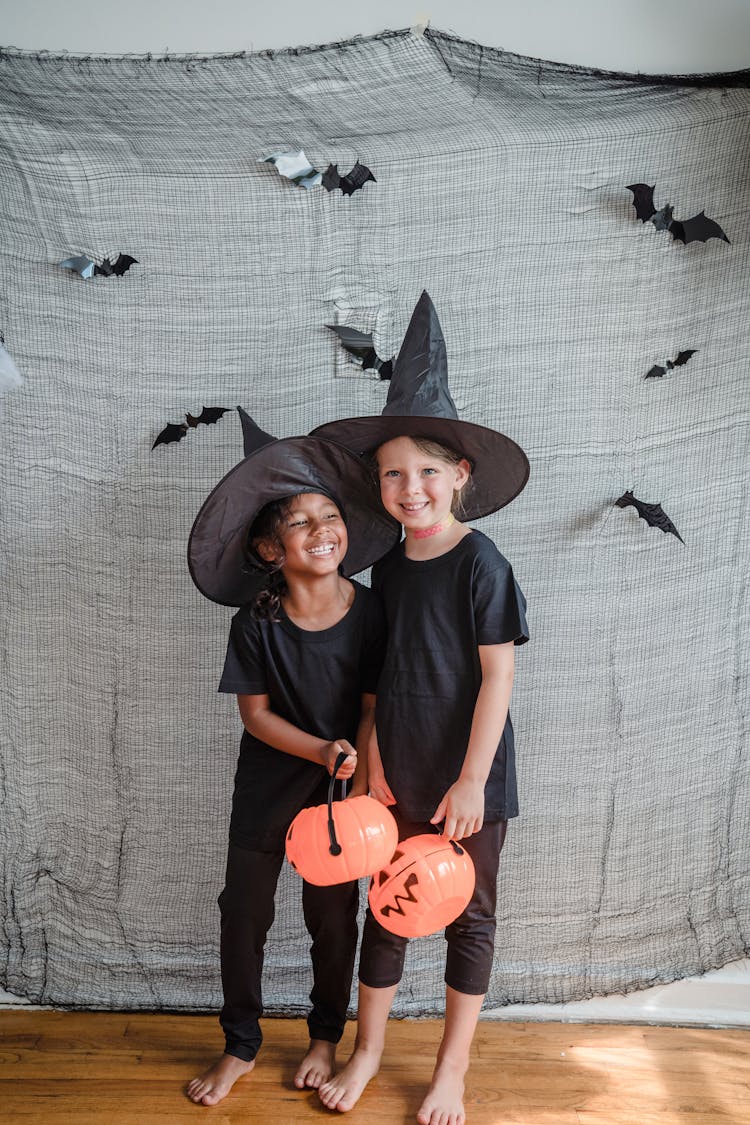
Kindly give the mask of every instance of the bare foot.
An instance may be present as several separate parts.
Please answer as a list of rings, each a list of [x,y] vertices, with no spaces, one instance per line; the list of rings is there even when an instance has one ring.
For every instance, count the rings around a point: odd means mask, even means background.
[[[255,1061],[248,1062],[228,1054],[223,1054],[211,1067],[200,1076],[192,1080],[187,1087],[187,1096],[196,1103],[208,1106],[217,1104],[229,1093],[237,1079],[254,1068]]]
[[[327,1108],[345,1112],[353,1108],[370,1080],[375,1076],[379,1067],[381,1052],[368,1050],[362,1047],[357,1047],[343,1070],[321,1086],[319,1092],[320,1100]]]
[[[298,1069],[294,1079],[295,1086],[300,1089],[306,1088],[318,1089],[332,1077],[335,1067],[336,1044],[327,1041],[316,1039],[311,1039],[309,1049]]]
[[[422,1125],[465,1125],[466,1120],[463,1102],[464,1086],[464,1078],[467,1067],[443,1060],[437,1063],[429,1090],[417,1115],[417,1121]]]

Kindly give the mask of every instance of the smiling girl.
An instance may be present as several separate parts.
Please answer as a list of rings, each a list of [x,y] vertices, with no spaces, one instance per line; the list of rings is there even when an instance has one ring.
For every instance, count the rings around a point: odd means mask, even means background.
[[[421,1125],[464,1125],[463,1093],[471,1043],[493,967],[497,871],[508,820],[518,814],[513,731],[509,715],[515,647],[528,640],[524,598],[508,562],[487,536],[456,519],[483,516],[509,503],[527,483],[529,462],[516,444],[499,432],[459,420],[448,389],[445,345],[433,305],[425,292],[416,308],[394,367],[385,411],[380,417],[343,420],[315,430],[375,459],[383,507],[404,526],[404,539],[373,567],[372,585],[382,596],[388,624],[387,652],[378,685],[375,729],[369,744],[369,782],[371,795],[393,807],[401,839],[437,830],[462,844],[473,860],[476,876],[475,892],[463,913],[446,928],[445,1024],[430,1087],[416,1117]],[[329,1108],[344,1112],[352,1108],[379,1067],[390,1009],[403,971],[406,940],[385,930],[368,911],[360,956],[358,1029],[354,1052],[344,1070],[320,1088],[321,1101]]]
[[[219,602],[242,605],[232,621],[220,691],[236,694],[244,729],[234,787],[225,888],[220,895],[223,1004],[220,1020],[225,1036],[225,1052],[205,1073],[189,1082],[188,1097],[210,1107],[225,1097],[236,1080],[253,1069],[261,1041],[261,978],[266,937],[274,917],[274,901],[288,827],[300,809],[324,803],[337,755],[348,754],[337,776],[353,778],[352,795],[366,792],[366,745],[374,722],[375,690],[384,650],[384,622],[378,596],[344,575],[359,571],[385,552],[398,536],[398,525],[381,510],[368,470],[355,456],[329,442],[314,438],[268,439],[245,414],[242,419],[247,457],[215,488],[195,522],[189,548],[190,573],[203,593]],[[342,1035],[349,1001],[357,935],[357,883],[320,887],[302,882],[302,907],[312,946],[313,984],[308,1022],[310,1045],[294,1077],[297,1088],[318,1088],[333,1073],[336,1045]]]

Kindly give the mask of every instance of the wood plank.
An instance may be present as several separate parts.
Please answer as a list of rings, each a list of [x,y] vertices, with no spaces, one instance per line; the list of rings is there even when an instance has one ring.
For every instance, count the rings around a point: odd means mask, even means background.
[[[717,1113],[695,1113],[691,1111],[681,1112],[674,1110],[663,1110],[654,1113],[645,1108],[634,1119],[631,1108],[625,1109],[610,1109],[603,1113],[586,1111],[578,1111],[578,1125],[747,1125],[748,1119]]]
[[[166,1014],[22,1011],[0,1011],[0,1111],[3,1121],[67,1125],[192,1125],[202,1119],[211,1125],[260,1122],[281,1125],[338,1120],[321,1106],[315,1093],[295,1090],[292,1077],[307,1044],[304,1020],[266,1020],[266,1039],[257,1068],[217,1107],[194,1106],[185,1095],[185,1084],[220,1053],[223,1043],[215,1017]],[[467,1087],[468,1125],[736,1125],[750,1121],[750,1032],[738,1030],[567,1024],[512,1024],[484,1021],[478,1028]],[[439,1020],[391,1020],[381,1072],[346,1119],[352,1125],[394,1125],[413,1121],[428,1084],[443,1025]],[[349,1025],[338,1055],[344,1061],[352,1047],[355,1026]]]

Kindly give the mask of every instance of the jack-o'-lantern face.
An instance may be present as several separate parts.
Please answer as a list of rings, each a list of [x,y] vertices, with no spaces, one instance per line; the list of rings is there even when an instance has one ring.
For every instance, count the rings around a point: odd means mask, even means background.
[[[474,889],[474,868],[470,857],[463,848],[436,835],[425,834],[401,841],[387,866],[373,877],[368,897],[371,911],[380,924],[393,933],[405,937],[423,936],[438,931],[456,919],[467,906]]]
[[[419,878],[415,872],[411,871],[406,876],[403,882],[403,894],[395,890],[393,903],[381,903],[379,910],[380,918],[387,918],[395,912],[403,917],[407,915],[405,908],[410,903],[415,905],[419,902],[417,895],[412,893],[414,888],[418,888]],[[388,880],[388,876],[381,871],[378,878],[384,882]],[[395,858],[403,853],[397,852]]]

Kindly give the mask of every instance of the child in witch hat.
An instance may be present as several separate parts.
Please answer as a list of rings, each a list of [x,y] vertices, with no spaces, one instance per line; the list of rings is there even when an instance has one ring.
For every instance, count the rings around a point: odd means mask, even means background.
[[[226,1037],[225,1053],[203,1074],[189,1083],[187,1094],[194,1102],[213,1106],[227,1094],[237,1078],[251,1070],[261,1042],[261,976],[265,938],[274,916],[274,897],[289,825],[300,809],[324,803],[337,755],[349,752],[338,776],[353,777],[352,793],[366,792],[366,744],[374,719],[375,689],[384,649],[385,627],[378,597],[346,576],[368,567],[399,539],[399,525],[382,510],[370,471],[356,456],[328,440],[310,437],[274,440],[240,409],[247,456],[219,483],[201,508],[191,532],[188,554],[191,576],[202,593],[223,605],[241,606],[232,623],[220,691],[236,693],[244,726],[233,796],[225,886],[219,898],[221,914],[221,962],[224,1002],[220,1019]],[[309,1019],[310,1046],[294,1079],[298,1088],[317,1087],[331,1076],[348,1006],[357,937],[357,883],[319,887],[302,883],[303,912],[312,941],[313,985]]]
[[[388,645],[377,693],[376,722],[369,750],[369,792],[394,809],[401,839],[442,827],[445,836],[461,841],[475,864],[476,888],[467,909],[444,931],[447,943],[445,1027],[431,1086],[416,1117],[422,1125],[463,1125],[463,1092],[470,1047],[492,968],[495,930],[496,877],[508,819],[518,814],[512,725],[508,711],[514,672],[514,647],[528,641],[524,598],[510,566],[489,538],[460,521],[482,517],[510,503],[524,487],[530,470],[524,453],[515,442],[494,430],[459,420],[448,388],[445,344],[435,310],[425,291],[416,306],[394,368],[385,409],[379,417],[349,419],[320,426],[312,434],[328,437],[375,460],[384,508],[404,526],[405,538],[373,567],[372,585],[383,597],[388,623]],[[379,1066],[389,1011],[402,973],[406,941],[382,928],[368,910],[361,951],[358,1032],[354,1053],[343,1071],[320,1088],[321,1101],[330,1109],[350,1110]]]

